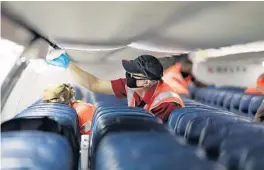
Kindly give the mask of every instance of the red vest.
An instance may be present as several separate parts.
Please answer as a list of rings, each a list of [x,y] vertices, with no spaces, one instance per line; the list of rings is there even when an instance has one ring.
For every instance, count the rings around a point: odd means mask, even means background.
[[[158,84],[153,95],[150,100],[149,104],[146,104],[144,108],[146,110],[150,112],[150,111],[158,106],[163,103],[170,102],[174,102],[180,104],[183,108],[184,106],[184,104],[181,98],[170,86],[165,83],[158,83]],[[134,94],[133,90],[127,87],[126,86],[127,94],[128,106],[131,107],[135,107],[135,99],[133,94]]]
[[[176,63],[164,71],[162,79],[163,79],[165,83],[170,84],[170,85],[177,93],[181,95],[185,95],[189,94],[188,87],[188,86],[191,81],[192,76],[189,76],[184,79],[182,76],[180,71],[181,65],[180,63]]]
[[[260,95],[264,95],[264,91],[262,91],[257,88],[247,88],[246,90],[245,88],[245,93],[248,94],[253,94]]]
[[[90,134],[90,130],[93,116],[95,110],[95,106],[87,103],[85,103],[81,101],[75,101],[70,104],[76,111],[78,116],[80,129],[81,134]]]

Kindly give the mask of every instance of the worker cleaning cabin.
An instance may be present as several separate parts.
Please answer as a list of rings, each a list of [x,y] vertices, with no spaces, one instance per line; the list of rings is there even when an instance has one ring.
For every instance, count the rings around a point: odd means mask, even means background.
[[[264,139],[264,82],[264,2],[200,2],[196,1],[162,2],[81,2],[75,1],[55,2],[47,1],[33,2],[3,1],[1,5],[0,73],[1,93],[1,169],[10,170],[164,170],[263,170]]]

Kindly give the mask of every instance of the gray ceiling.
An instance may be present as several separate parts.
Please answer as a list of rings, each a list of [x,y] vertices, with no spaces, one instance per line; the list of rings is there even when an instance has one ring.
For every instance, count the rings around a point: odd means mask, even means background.
[[[96,47],[101,49],[111,47],[122,47],[122,49],[104,52],[84,52],[68,50],[69,54],[77,61],[81,61],[118,60],[122,58],[132,58],[143,53],[153,53],[133,48],[126,46],[132,43],[137,43],[144,47],[145,50],[162,51],[166,54],[177,53],[198,49],[217,48],[230,45],[246,43],[255,41],[264,40],[264,2],[75,2],[2,2],[2,7],[18,16],[22,18],[34,28],[59,44],[80,45],[91,48]]]

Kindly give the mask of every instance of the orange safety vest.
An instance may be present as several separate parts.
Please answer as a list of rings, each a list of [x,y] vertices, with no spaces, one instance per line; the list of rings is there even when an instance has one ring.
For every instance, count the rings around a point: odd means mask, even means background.
[[[89,135],[94,112],[95,110],[95,106],[91,104],[86,103],[79,101],[75,101],[70,104],[76,111],[78,116],[80,129],[81,134],[87,134]]]
[[[250,88],[245,89],[245,93],[248,94],[253,94],[260,95],[264,95],[264,92],[260,90],[257,88],[252,88],[248,87]]]
[[[264,89],[264,73],[262,74],[258,77],[257,82],[256,81],[257,87],[255,88],[249,87],[245,89],[245,93],[250,94],[264,95],[264,90],[261,89]]]
[[[182,76],[180,71],[181,65],[180,63],[176,63],[164,71],[162,79],[163,79],[165,83],[169,84],[178,94],[183,95],[189,95],[188,86],[191,81],[192,76],[189,76],[184,79]]]
[[[160,105],[160,104],[168,102],[174,102],[180,104],[183,108],[184,106],[184,104],[181,98],[168,84],[159,82],[152,97],[151,98],[150,103],[145,105],[144,109],[148,111],[149,112],[153,109]],[[134,91],[126,86],[127,96],[128,106],[131,107],[135,107],[135,104]]]

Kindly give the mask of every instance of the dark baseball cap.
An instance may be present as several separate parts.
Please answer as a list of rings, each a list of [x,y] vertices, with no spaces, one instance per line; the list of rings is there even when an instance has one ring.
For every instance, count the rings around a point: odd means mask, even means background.
[[[125,70],[130,73],[139,73],[143,74],[147,78],[151,80],[159,80],[162,78],[163,74],[163,67],[159,60],[155,57],[151,55],[140,55],[142,56],[138,56],[136,59],[132,60],[122,60],[122,64]]]

